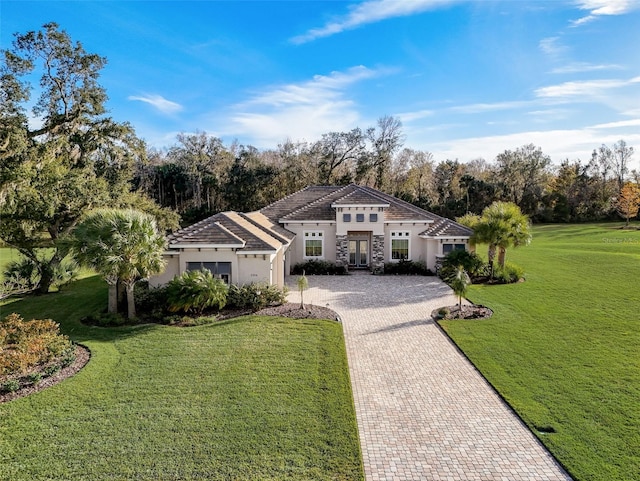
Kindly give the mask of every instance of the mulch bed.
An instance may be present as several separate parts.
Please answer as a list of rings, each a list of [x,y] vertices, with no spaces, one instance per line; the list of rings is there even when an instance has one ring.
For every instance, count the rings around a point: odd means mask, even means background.
[[[298,319],[327,319],[340,321],[339,315],[334,311],[328,308],[309,304],[304,304],[304,309],[300,309],[300,304],[296,303],[286,303],[284,304],[263,309],[255,313],[259,315],[277,316]]]
[[[445,320],[466,319],[470,320],[475,319],[488,319],[493,315],[493,311],[485,306],[475,305],[463,305],[461,310],[458,305],[454,306],[450,306],[434,310],[431,315],[436,320]],[[448,309],[448,313],[444,314],[440,314],[442,309]]]
[[[76,357],[75,361],[70,365],[62,369],[56,373],[39,381],[38,383],[26,386],[14,392],[4,393],[0,394],[0,403],[6,402],[23,397],[41,391],[62,381],[74,375],[84,367],[88,362],[91,356],[89,349],[80,345],[76,345],[76,349],[75,353]]]

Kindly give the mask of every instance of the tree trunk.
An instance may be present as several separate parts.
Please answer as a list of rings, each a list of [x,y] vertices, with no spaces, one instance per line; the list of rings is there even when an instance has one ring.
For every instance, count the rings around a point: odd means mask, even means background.
[[[498,258],[498,263],[501,268],[504,268],[506,255],[506,248],[502,247],[499,247]]]
[[[117,284],[113,283],[108,285],[108,312],[114,314],[118,312],[118,303]]]
[[[136,317],[136,312],[134,294],[134,283],[126,283],[127,306],[128,318],[132,319]]]
[[[60,264],[61,260],[59,255],[57,251],[53,256],[48,263],[44,263],[39,265],[40,275],[40,279],[38,284],[36,287],[36,295],[45,294],[49,292],[50,287],[53,282],[54,278],[54,272],[56,267]]]
[[[490,272],[490,278],[493,278],[494,265],[494,261],[496,253],[496,245],[494,244],[490,244],[488,250],[488,261]]]

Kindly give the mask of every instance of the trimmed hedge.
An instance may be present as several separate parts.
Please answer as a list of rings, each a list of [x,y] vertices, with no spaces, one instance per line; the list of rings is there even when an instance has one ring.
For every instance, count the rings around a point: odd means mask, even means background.
[[[340,266],[328,261],[320,260],[311,260],[294,265],[291,271],[291,275],[302,275],[303,273],[307,275],[344,275],[348,274],[347,268],[344,266]]]
[[[401,260],[398,262],[393,262],[385,263],[384,268],[384,275],[434,275],[426,266],[425,263],[420,261]]]

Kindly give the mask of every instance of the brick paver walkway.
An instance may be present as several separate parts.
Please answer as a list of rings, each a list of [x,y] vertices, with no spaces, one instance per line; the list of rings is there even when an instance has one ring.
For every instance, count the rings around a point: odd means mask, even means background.
[[[504,403],[484,379],[431,320],[430,314],[435,308],[455,304],[455,297],[447,286],[433,277],[376,276],[357,274],[343,277],[309,276],[309,290],[305,292],[305,302],[329,307],[339,313],[343,322],[366,480],[424,480],[447,481],[470,480],[531,481],[571,479],[519,419]],[[292,276],[290,301],[300,302]]]

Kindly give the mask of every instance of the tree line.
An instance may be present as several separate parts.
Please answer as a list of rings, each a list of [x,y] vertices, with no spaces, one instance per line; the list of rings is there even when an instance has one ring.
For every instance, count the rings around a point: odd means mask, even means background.
[[[178,135],[176,144],[162,150],[150,149],[144,163],[137,162],[134,183],[137,189],[161,205],[177,212],[189,223],[214,213],[227,210],[250,211],[261,207],[309,185],[345,185],[351,183],[371,186],[446,217],[457,217],[468,213],[479,214],[494,201],[513,202],[535,222],[574,222],[597,221],[617,218],[617,200],[626,182],[638,185],[640,174],[629,169],[629,161],[635,150],[623,140],[596,148],[588,161],[566,159],[556,166],[541,148],[531,144],[502,152],[491,162],[479,158],[466,163],[449,159],[436,161],[432,153],[405,147],[401,122],[394,117],[386,116],[379,119],[376,127],[326,133],[316,142],[296,142],[289,140],[272,149],[262,150],[234,143],[226,147],[220,139],[202,132]]]

